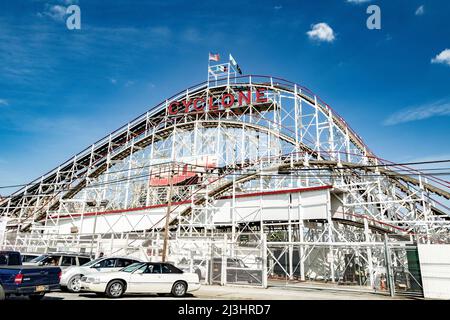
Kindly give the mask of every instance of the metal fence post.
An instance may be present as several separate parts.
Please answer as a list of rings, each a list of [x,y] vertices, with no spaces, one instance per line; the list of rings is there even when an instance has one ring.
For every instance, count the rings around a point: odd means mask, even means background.
[[[395,292],[394,283],[393,279],[392,270],[392,265],[391,254],[390,249],[388,245],[388,238],[386,233],[384,236],[384,246],[386,258],[386,269],[387,283],[389,287],[390,296],[394,298]]]
[[[208,249],[207,258],[207,265],[205,277],[205,283],[208,285],[212,285],[213,263],[213,256],[212,249],[213,243],[211,238],[208,238],[208,246],[207,251]]]
[[[263,233],[261,239],[262,243],[261,248],[262,246],[262,284],[263,288],[267,289],[268,285],[268,281],[267,264],[267,234]]]
[[[222,246],[221,259],[222,257],[221,264],[221,285],[223,286],[227,284],[227,251],[226,253],[227,247],[227,236],[228,235],[224,234]]]

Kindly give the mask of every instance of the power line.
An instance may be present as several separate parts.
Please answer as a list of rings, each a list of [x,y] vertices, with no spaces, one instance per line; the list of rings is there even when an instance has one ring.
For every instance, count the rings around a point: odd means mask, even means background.
[[[367,165],[353,165],[350,167],[338,167],[336,166],[332,169],[337,170],[347,170],[368,168],[385,167],[400,166],[411,165],[430,164],[443,163],[450,162],[450,158],[449,160],[422,161],[420,162],[395,163],[391,164]],[[397,173],[400,175],[408,175],[417,176],[421,175],[424,176],[447,175],[450,173],[440,173],[432,174],[422,173],[422,171],[435,170],[444,170],[440,168],[431,168],[429,169],[409,169],[400,169],[397,171],[413,171],[417,170],[418,173]],[[158,166],[163,166],[174,162],[163,162],[163,163],[150,165],[146,165],[138,167],[112,171],[102,173],[106,175],[143,169],[153,167],[158,168]],[[194,167],[200,167],[210,169],[222,169],[222,167],[217,167],[211,168],[207,166],[187,163],[179,162],[175,162],[180,165],[186,165]],[[328,169],[306,168],[290,168],[287,170],[296,171],[309,171],[326,170]],[[5,189],[21,187],[30,186],[29,182],[28,184],[20,184],[14,185],[0,186],[0,189]],[[393,176],[392,173],[388,175]],[[148,176],[149,175],[145,175],[141,177]]]
[[[322,173],[309,173],[310,170],[304,174],[297,172],[298,170],[289,173],[287,169],[284,174],[283,172],[275,174],[265,173],[258,173],[258,171],[243,173],[223,173],[223,179],[234,176],[239,177],[254,175],[261,178],[282,179],[296,178],[304,180],[332,179],[350,177],[379,177],[384,175],[376,174],[371,174],[339,173],[330,173],[326,174]],[[148,173],[141,175],[136,175],[108,181],[95,183],[83,187],[83,189],[93,189],[100,188],[111,185],[118,185],[121,183],[137,180],[142,180],[155,174],[151,173]],[[74,190],[75,188],[63,189],[57,191],[45,193],[30,194],[30,196],[49,196],[58,194],[62,192],[68,192]],[[399,174],[391,173],[383,177],[392,178],[410,176],[416,176],[419,174]],[[215,172],[191,171],[190,172],[210,175],[219,175],[222,173]],[[204,184],[202,183],[191,183],[184,185],[176,185],[176,187],[180,187],[199,186]],[[165,188],[169,185],[164,185],[160,186],[149,186],[147,187],[160,188]],[[313,169],[316,171],[326,171],[329,169]],[[450,171],[442,174],[443,175],[450,175]],[[422,176],[426,176],[430,174],[422,174]],[[164,171],[163,173],[168,171]]]

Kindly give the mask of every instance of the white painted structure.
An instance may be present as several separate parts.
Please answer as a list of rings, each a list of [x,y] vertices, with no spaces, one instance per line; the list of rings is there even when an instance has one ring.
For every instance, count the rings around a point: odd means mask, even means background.
[[[0,243],[4,242],[3,241],[3,239],[5,232],[7,224],[7,219],[5,218],[0,218]]]
[[[236,220],[241,223],[267,221],[294,221],[320,219],[325,221],[328,217],[328,208],[327,204],[330,197],[330,187],[323,187],[301,188],[245,194],[234,197],[225,197],[221,199],[215,200],[214,207],[213,224],[226,225],[232,225]],[[139,230],[141,231],[163,226],[164,218],[167,212],[167,205],[158,205],[138,210],[117,210],[87,213],[83,215],[61,215],[50,220],[54,222],[54,230],[58,229],[60,233],[65,234],[76,233],[81,235],[116,232],[124,233]],[[173,215],[180,213],[190,204],[180,203],[174,206]],[[52,228],[48,228],[45,233],[52,233]]]

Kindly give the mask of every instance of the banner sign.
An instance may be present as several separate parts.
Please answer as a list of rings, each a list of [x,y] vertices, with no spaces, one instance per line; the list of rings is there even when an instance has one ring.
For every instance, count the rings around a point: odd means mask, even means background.
[[[244,105],[249,105],[255,103],[267,103],[268,99],[264,95],[265,88],[257,88],[254,92],[254,101],[252,101],[253,97],[251,90],[245,91],[240,91],[236,94],[230,93],[225,93],[218,97],[200,98],[188,99],[180,101],[174,101],[169,104],[167,108],[168,115],[176,115],[194,112],[211,112],[223,110],[233,107],[240,107]]]

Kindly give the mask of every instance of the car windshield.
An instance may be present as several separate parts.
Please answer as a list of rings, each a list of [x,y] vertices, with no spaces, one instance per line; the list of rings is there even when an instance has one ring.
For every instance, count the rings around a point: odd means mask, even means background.
[[[120,271],[124,272],[128,272],[129,273],[133,272],[144,265],[145,265],[145,263],[137,262],[138,263],[134,263],[126,267],[121,269]]]
[[[104,258],[98,258],[81,265],[84,267],[88,267],[94,265],[98,262],[102,260]]]
[[[39,256],[31,260],[30,261],[30,262],[35,263],[41,262],[43,260],[49,256],[47,255],[43,255]]]

